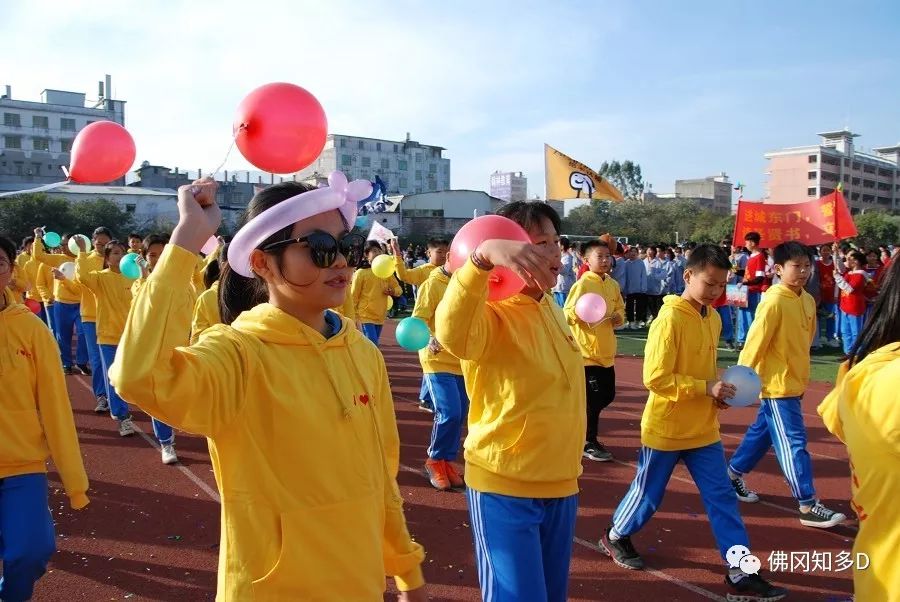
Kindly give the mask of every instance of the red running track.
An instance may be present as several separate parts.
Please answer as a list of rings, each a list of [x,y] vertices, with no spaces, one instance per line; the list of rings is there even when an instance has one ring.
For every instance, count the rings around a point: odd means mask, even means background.
[[[51,472],[51,505],[57,524],[59,550],[35,592],[35,601],[110,600],[210,600],[214,599],[219,532],[219,513],[216,490],[204,439],[179,433],[176,446],[182,463],[174,467],[161,465],[147,416],[137,412],[136,423],[149,436],[119,437],[109,416],[94,414],[88,378],[67,377],[82,450],[91,485],[91,505],[82,512],[70,511],[56,474]],[[640,573],[619,569],[596,549],[596,542],[633,478],[639,443],[639,420],[646,394],[640,383],[641,359],[617,359],[618,394],[615,402],[601,415],[601,439],[616,456],[615,463],[585,462],[575,546],[570,573],[571,601],[664,599],[676,601],[724,599],[723,571],[698,493],[682,464],[676,470],[663,503],[653,520],[633,540],[650,568]],[[433,491],[420,472],[430,436],[431,416],[416,407],[421,375],[416,355],[397,348],[393,336],[393,323],[388,323],[381,340],[391,377],[402,444],[400,481],[410,530],[426,549],[425,573],[433,600],[479,600],[477,580],[464,494]],[[762,503],[740,506],[751,537],[751,549],[767,567],[770,552],[829,552],[835,560],[839,552],[851,550],[856,521],[826,532],[800,526],[795,506],[772,453],[747,480],[763,497]],[[829,389],[827,385],[813,384],[804,403],[817,489],[823,500],[850,516],[847,460],[844,447],[823,428],[814,407]],[[768,575],[791,590],[790,600],[838,601],[851,598],[851,571],[797,570]],[[734,450],[755,409],[731,409],[721,414],[723,442],[729,452]]]

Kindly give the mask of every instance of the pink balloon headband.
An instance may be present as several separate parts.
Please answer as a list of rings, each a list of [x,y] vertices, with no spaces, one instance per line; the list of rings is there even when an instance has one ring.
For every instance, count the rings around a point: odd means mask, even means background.
[[[301,220],[335,209],[340,211],[348,227],[353,226],[357,212],[357,203],[371,195],[371,182],[364,180],[349,181],[341,171],[333,171],[328,178],[328,186],[305,192],[285,200],[259,214],[240,229],[230,244],[228,252],[229,267],[244,277],[251,277],[250,262],[250,254],[265,240],[280,230]]]

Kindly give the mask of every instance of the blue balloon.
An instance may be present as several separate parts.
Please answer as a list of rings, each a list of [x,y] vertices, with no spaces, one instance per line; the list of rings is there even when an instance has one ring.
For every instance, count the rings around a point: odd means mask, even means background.
[[[400,321],[396,330],[396,338],[399,345],[405,349],[412,351],[417,351],[423,349],[429,344],[430,336],[430,332],[426,323],[421,319],[412,317],[408,317]]]
[[[751,405],[755,403],[759,400],[761,392],[761,381],[757,373],[749,367],[737,365],[728,368],[721,377],[721,381],[735,386],[736,390],[735,396],[726,402],[733,407],[743,407]]]
[[[55,232],[50,231],[45,233],[42,239],[45,245],[49,248],[54,248],[58,247],[61,243],[61,236]]]
[[[354,227],[361,229],[365,229],[368,225],[368,218],[365,216],[358,216],[355,221]]]
[[[119,264],[120,272],[123,276],[129,279],[134,280],[138,279],[141,275],[141,268],[136,264],[137,255],[132,253],[127,254],[121,259]]]

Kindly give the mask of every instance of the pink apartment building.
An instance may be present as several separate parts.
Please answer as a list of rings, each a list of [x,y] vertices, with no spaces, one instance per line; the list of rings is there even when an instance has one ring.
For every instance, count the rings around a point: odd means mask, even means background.
[[[819,145],[789,148],[764,154],[769,162],[767,172],[768,177],[766,202],[776,204],[795,203],[829,194],[842,182],[845,198],[852,212],[857,213],[864,210],[900,210],[900,145],[876,148],[870,153],[854,149],[853,139],[858,135],[846,130],[819,133],[821,140]]]

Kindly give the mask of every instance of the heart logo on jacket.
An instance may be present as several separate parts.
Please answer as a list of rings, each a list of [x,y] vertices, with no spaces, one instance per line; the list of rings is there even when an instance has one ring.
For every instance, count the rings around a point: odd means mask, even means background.
[[[368,394],[364,394],[360,396],[359,395],[359,400],[362,404],[367,405],[369,401],[369,396]]]

